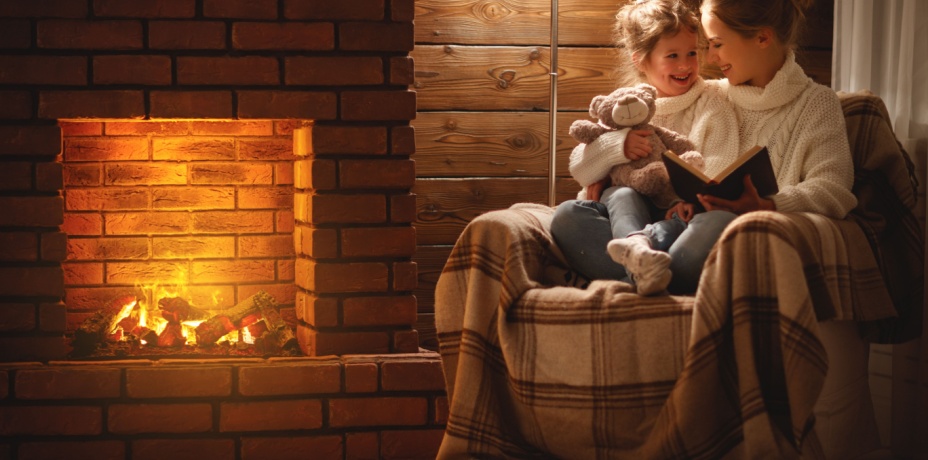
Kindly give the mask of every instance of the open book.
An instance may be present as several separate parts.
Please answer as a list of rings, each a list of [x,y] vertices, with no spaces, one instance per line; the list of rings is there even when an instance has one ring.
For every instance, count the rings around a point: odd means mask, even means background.
[[[730,200],[734,200],[740,197],[744,188],[743,178],[746,174],[750,175],[753,184],[761,197],[772,195],[778,193],[778,187],[769,157],[769,153],[766,147],[755,146],[742,154],[730,165],[713,178],[709,178],[703,173],[681,159],[677,154],[668,150],[663,153],[662,158],[668,172],[672,186],[679,197],[687,202],[699,205],[696,194],[707,194]]]

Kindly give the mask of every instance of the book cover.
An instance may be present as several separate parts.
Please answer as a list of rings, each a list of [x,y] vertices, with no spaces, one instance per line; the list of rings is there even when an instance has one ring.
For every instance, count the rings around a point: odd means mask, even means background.
[[[688,164],[673,152],[668,150],[663,153],[662,158],[668,172],[673,189],[680,198],[690,203],[699,204],[696,194],[707,194],[730,200],[734,200],[740,197],[744,188],[743,178],[746,174],[750,174],[752,182],[761,197],[773,195],[779,191],[767,148],[759,146],[755,146],[742,154],[739,158],[713,178],[709,178],[702,172]]]

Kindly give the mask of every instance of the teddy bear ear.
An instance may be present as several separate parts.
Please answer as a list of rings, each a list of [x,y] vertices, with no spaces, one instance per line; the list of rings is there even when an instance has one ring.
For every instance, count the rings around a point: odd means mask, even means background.
[[[653,86],[649,84],[645,83],[642,83],[637,85],[638,88],[644,90],[648,92],[653,96],[656,97],[656,88]]]
[[[606,99],[606,96],[599,95],[592,98],[589,110],[589,114],[593,117],[598,118],[600,108],[603,103]]]

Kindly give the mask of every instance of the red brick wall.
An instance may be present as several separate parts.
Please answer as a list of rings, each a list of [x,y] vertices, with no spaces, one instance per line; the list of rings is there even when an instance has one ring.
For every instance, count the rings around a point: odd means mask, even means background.
[[[415,325],[417,269],[411,258],[415,246],[413,181],[415,93],[411,92],[414,0],[5,0],[0,2],[0,458],[239,458],[435,458],[447,414],[440,363],[435,353],[401,354],[419,349]],[[146,230],[142,224],[156,209],[151,200],[143,210],[131,193],[101,205],[96,183],[107,181],[107,164],[92,155],[72,164],[62,153],[63,142],[85,155],[108,150],[155,156],[184,145],[184,158],[162,157],[163,164],[130,169],[135,160],[118,161],[108,169],[153,178],[120,184],[175,203],[157,211],[182,228],[197,225],[187,213],[226,213],[229,182],[213,183],[215,177],[243,173],[226,155],[277,151],[287,137],[293,146],[290,192],[277,190],[289,180],[282,160],[272,158],[253,185],[236,184],[235,207],[260,226],[255,232],[222,232],[236,240],[234,256],[258,267],[256,279],[235,283],[219,276],[201,280],[238,299],[259,286],[290,295],[306,354],[343,356],[261,359],[67,362],[68,309],[82,304],[70,289],[83,289],[85,279],[123,282],[109,268],[138,268],[131,252],[116,263],[72,256],[99,246],[89,237],[143,239],[150,259],[156,259],[156,247],[174,236]],[[264,131],[241,138],[205,127],[217,120],[238,120],[223,126],[260,126]],[[197,206],[208,199],[213,209],[173,209],[191,200]],[[183,168],[193,182],[175,183],[177,171]],[[292,194],[292,219],[280,203]],[[188,139],[173,131],[179,126],[198,135]],[[222,255],[229,253],[228,240],[216,241]],[[229,261],[220,270],[238,271],[242,265]],[[289,251],[280,243],[292,226]],[[200,256],[188,252],[191,272]]]
[[[437,355],[392,355],[377,357],[309,358],[151,362],[152,361],[0,365],[0,450],[0,458],[36,459],[59,458],[94,459],[279,459],[302,458],[325,459],[435,459],[447,417],[447,401]]]
[[[66,232],[81,238],[99,230],[104,214],[66,208],[61,193],[76,171],[62,168],[60,120],[88,120],[87,125],[64,124],[67,142],[93,151],[97,130],[132,126],[119,120],[194,120],[229,119],[265,123],[269,120],[300,120],[308,125],[293,136],[298,158],[294,167],[295,262],[291,268],[281,255],[247,262],[257,268],[245,274],[250,287],[224,287],[236,298],[258,285],[270,285],[284,296],[291,289],[300,336],[307,354],[417,352],[415,317],[416,266],[411,260],[415,247],[415,197],[410,192],[414,182],[414,134],[409,121],[416,116],[416,94],[408,89],[413,77],[413,0],[156,0],[135,3],[116,0],[11,0],[0,2],[0,210],[0,361],[65,359],[67,311],[74,299],[65,296],[65,287],[115,276],[97,262],[67,260]],[[172,143],[194,145],[190,156],[220,157],[233,139],[204,146],[166,133],[123,133],[119,135],[129,152],[140,152],[140,138],[152,139],[151,153]],[[271,227],[259,233],[270,238],[283,234],[285,211],[266,208],[264,202],[282,197],[239,193],[237,206],[253,209],[253,219]],[[167,163],[135,171],[171,188],[181,165]],[[141,236],[148,211],[125,209],[126,218],[141,218],[121,231],[115,221],[108,227],[126,237]],[[236,175],[240,168],[231,164],[207,171],[189,165],[188,174],[201,174],[199,184],[211,183],[210,175]],[[229,262],[218,270],[234,272],[246,264]],[[183,227],[189,218],[164,210]],[[89,207],[97,206],[91,192],[82,189]],[[287,277],[294,278],[295,287],[280,287]],[[278,247],[276,239],[258,245]],[[122,262],[131,273],[133,261]]]

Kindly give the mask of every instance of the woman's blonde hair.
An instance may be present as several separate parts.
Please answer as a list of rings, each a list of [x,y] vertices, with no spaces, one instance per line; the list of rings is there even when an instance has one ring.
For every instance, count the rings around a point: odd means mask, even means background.
[[[619,64],[617,68],[618,86],[629,86],[646,81],[644,73],[638,68],[638,64],[647,60],[660,39],[665,36],[671,37],[684,30],[699,34],[700,29],[697,14],[682,0],[638,0],[629,3],[620,8],[615,17],[614,30],[614,42],[619,54]]]
[[[702,0],[701,10],[715,17],[744,38],[753,38],[761,28],[767,27],[773,30],[780,42],[788,48],[795,49],[797,45],[806,20],[806,14],[812,6],[814,0]]]

